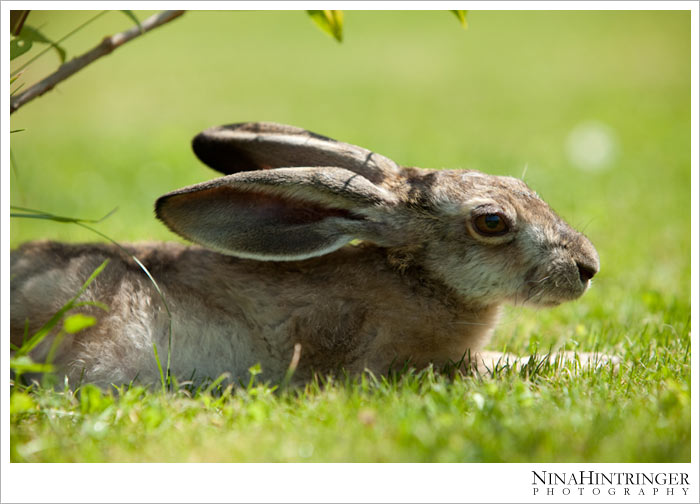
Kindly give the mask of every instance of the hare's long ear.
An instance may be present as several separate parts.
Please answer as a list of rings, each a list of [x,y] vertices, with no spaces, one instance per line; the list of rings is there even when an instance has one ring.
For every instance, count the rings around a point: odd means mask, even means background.
[[[396,197],[391,193],[345,168],[285,168],[274,170],[239,173],[192,186],[164,195],[156,201],[156,214],[170,229],[189,240],[226,254],[261,260],[297,260],[326,254],[339,248],[356,238],[367,240],[386,246],[394,245],[399,236],[390,223],[392,211],[396,204]]]
[[[400,169],[394,161],[366,149],[334,140],[300,128],[272,123],[257,122],[234,124],[210,128],[197,135],[192,142],[193,150],[200,160],[212,168],[225,174],[230,174],[246,171],[286,167],[317,167],[324,166],[345,168],[361,175],[375,184],[380,184],[387,178],[398,176]]]

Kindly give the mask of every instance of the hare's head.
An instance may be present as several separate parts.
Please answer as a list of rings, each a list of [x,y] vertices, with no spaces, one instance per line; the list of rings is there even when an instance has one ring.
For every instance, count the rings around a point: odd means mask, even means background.
[[[208,129],[193,139],[193,147],[199,159],[227,176],[165,194],[156,203],[156,215],[179,235],[222,253],[260,260],[300,260],[329,253],[358,238],[387,248],[398,263],[419,269],[454,289],[466,301],[482,304],[508,302],[553,305],[579,297],[586,290],[599,267],[597,252],[588,239],[570,227],[521,180],[464,170],[427,170],[401,167],[386,157],[297,128],[269,123],[243,123]]]

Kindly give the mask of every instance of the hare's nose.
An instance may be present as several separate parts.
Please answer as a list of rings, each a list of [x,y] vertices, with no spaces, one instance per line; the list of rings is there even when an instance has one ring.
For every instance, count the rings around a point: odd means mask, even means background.
[[[581,280],[584,284],[588,282],[597,272],[597,268],[583,263],[579,261],[575,261],[579,272],[579,276]]]

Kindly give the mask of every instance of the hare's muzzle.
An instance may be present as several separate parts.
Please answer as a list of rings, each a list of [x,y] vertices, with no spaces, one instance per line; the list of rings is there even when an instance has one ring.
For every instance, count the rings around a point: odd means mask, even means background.
[[[524,293],[517,296],[528,304],[543,306],[554,306],[564,302],[576,299],[583,295],[589,287],[592,279],[599,271],[599,258],[596,250],[590,241],[583,235],[569,228],[566,233],[561,233],[558,239],[551,242],[544,248],[546,255],[540,256],[536,266],[530,269],[525,277]]]

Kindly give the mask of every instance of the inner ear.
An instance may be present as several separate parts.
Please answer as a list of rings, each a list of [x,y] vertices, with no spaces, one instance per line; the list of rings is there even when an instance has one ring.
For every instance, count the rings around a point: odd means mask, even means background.
[[[345,232],[348,225],[364,219],[347,209],[338,208],[272,191],[254,190],[244,190],[226,185],[222,185],[194,191],[164,196],[157,202],[156,213],[173,231],[187,239],[223,253],[262,260],[295,260],[321,255],[337,249],[349,242],[353,237]]]
[[[178,220],[188,220],[196,216],[219,220],[225,223],[234,220],[239,220],[247,214],[254,216],[259,224],[273,222],[288,225],[295,225],[315,223],[330,217],[354,218],[349,210],[345,209],[328,207],[306,200],[296,199],[280,194],[251,190],[242,190],[228,186],[221,186],[206,190],[183,194],[174,199],[169,210],[170,216]]]

